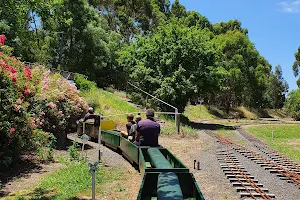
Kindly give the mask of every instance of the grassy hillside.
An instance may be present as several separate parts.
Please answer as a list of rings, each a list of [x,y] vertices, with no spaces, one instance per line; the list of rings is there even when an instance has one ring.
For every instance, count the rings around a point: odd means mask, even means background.
[[[267,118],[273,118],[277,119],[286,118],[288,117],[288,113],[285,110],[281,109],[269,109],[259,110],[251,108],[252,109],[246,108],[248,107],[241,106],[234,108],[230,109],[229,113],[227,114],[224,109],[218,108],[216,106],[198,105],[188,105],[185,109],[184,115],[191,121],[207,120],[220,119],[234,118],[234,113],[238,111],[240,118],[250,119]]]
[[[112,117],[107,117],[106,119],[112,120],[117,124],[117,128],[121,128],[123,129],[127,120],[126,119],[126,113],[139,112],[139,111],[135,106],[130,104],[124,100],[114,93],[110,92],[94,87],[93,89],[81,91],[80,95],[85,98],[86,102],[87,101],[90,106],[94,107],[96,113],[100,113],[104,115],[105,116],[110,116]],[[116,116],[112,116],[110,115],[118,115]]]
[[[262,140],[275,149],[284,154],[288,157],[300,163],[300,125],[266,125],[264,126],[247,127],[247,130],[251,133],[262,139]],[[274,141],[272,141],[272,131],[274,131]]]
[[[184,115],[191,121],[196,121],[200,119],[201,120],[208,120],[217,118],[217,117],[209,112],[208,108],[204,105],[189,105],[185,107]]]

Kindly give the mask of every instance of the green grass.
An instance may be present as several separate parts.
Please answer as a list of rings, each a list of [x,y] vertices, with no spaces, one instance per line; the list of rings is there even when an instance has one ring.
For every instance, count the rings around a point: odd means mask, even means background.
[[[86,101],[93,107],[94,107],[96,113],[101,113],[105,116],[121,114],[125,114],[119,116],[109,117],[106,119],[113,120],[116,124],[125,126],[126,120],[126,113],[137,112],[139,111],[135,106],[131,105],[127,102],[119,97],[115,94],[98,88],[92,88],[91,90],[85,91],[81,91],[80,95],[85,98]],[[120,95],[120,93],[117,94]]]
[[[74,199],[78,198],[78,193],[86,192],[91,193],[91,175],[87,163],[83,162],[75,162],[60,170],[43,178],[41,182],[35,189],[27,191],[20,191],[15,193],[14,196],[6,199],[19,199],[50,200],[57,200]],[[102,166],[96,175],[96,183],[97,187],[109,182],[116,180],[120,180],[124,173],[120,171],[109,168],[104,168]],[[98,196],[102,194],[97,193]]]
[[[180,129],[180,133],[182,137],[187,137],[198,138],[198,130],[195,129],[189,126],[185,126],[181,125]],[[169,124],[171,125],[162,126],[161,131],[161,135],[164,136],[176,136],[177,134],[177,127],[175,125]]]
[[[300,163],[300,125],[264,125],[266,126],[247,127],[247,130],[251,133],[262,139],[265,142],[273,148],[278,151],[290,158]],[[274,141],[272,141],[272,131],[274,131]]]
[[[191,121],[202,120],[206,120],[215,119],[216,117],[217,116],[213,115],[210,113],[205,105],[189,105],[185,107],[184,115]]]

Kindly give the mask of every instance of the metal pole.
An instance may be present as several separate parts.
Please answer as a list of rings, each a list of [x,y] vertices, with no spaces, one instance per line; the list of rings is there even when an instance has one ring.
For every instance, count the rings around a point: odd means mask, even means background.
[[[99,170],[97,166],[99,163],[97,162],[93,163],[95,164],[88,163],[88,165],[90,168],[89,172],[92,174],[92,200],[95,200],[95,173]]]
[[[101,161],[101,148],[100,150],[101,146],[101,114],[100,117],[100,123],[99,127],[98,142],[98,160],[100,164]]]
[[[92,174],[92,200],[95,200],[95,171],[93,171]]]
[[[180,117],[178,113],[178,109],[176,107],[175,110],[175,126],[176,124],[178,134],[180,134]]]

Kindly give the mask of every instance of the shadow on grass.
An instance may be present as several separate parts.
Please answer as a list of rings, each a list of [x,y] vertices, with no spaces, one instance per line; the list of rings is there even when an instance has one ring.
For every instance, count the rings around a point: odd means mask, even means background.
[[[182,115],[181,118],[181,123],[184,123],[182,124],[187,125],[195,129],[206,130],[221,130],[219,129],[226,130],[234,130],[234,128],[233,126],[229,126],[220,124],[207,123],[195,122],[190,121],[187,117]]]
[[[42,168],[36,161],[34,156],[29,154],[30,155],[24,155],[18,160],[11,166],[8,168],[1,168],[0,171],[0,180],[1,184],[3,187],[10,181],[15,178],[26,177],[30,175],[32,173],[39,173]],[[7,192],[3,191],[0,191],[0,197],[2,197],[8,195]]]
[[[17,200],[18,199],[19,200],[27,199],[34,200],[52,200],[58,198],[56,199],[61,199],[62,197],[58,194],[56,193],[55,189],[49,189],[37,188],[31,192],[25,194],[21,196],[16,195]],[[79,200],[81,199],[75,196],[73,197],[64,198],[64,199],[69,200]],[[15,196],[15,195],[10,195],[10,197],[11,197]]]

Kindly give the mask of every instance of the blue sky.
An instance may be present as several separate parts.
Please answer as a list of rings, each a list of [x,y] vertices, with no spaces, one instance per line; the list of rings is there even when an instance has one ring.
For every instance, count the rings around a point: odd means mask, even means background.
[[[242,27],[248,29],[250,39],[254,44],[256,48],[270,63],[274,67],[279,64],[282,68],[284,79],[289,83],[289,90],[297,88],[296,82],[297,78],[294,77],[292,70],[292,65],[294,61],[294,54],[300,44],[300,28],[299,24],[300,20],[300,0],[285,1],[281,0],[180,0],[180,3],[184,5],[187,10],[194,10],[205,16],[213,23],[224,21],[228,21],[231,19],[237,19],[241,21]]]

